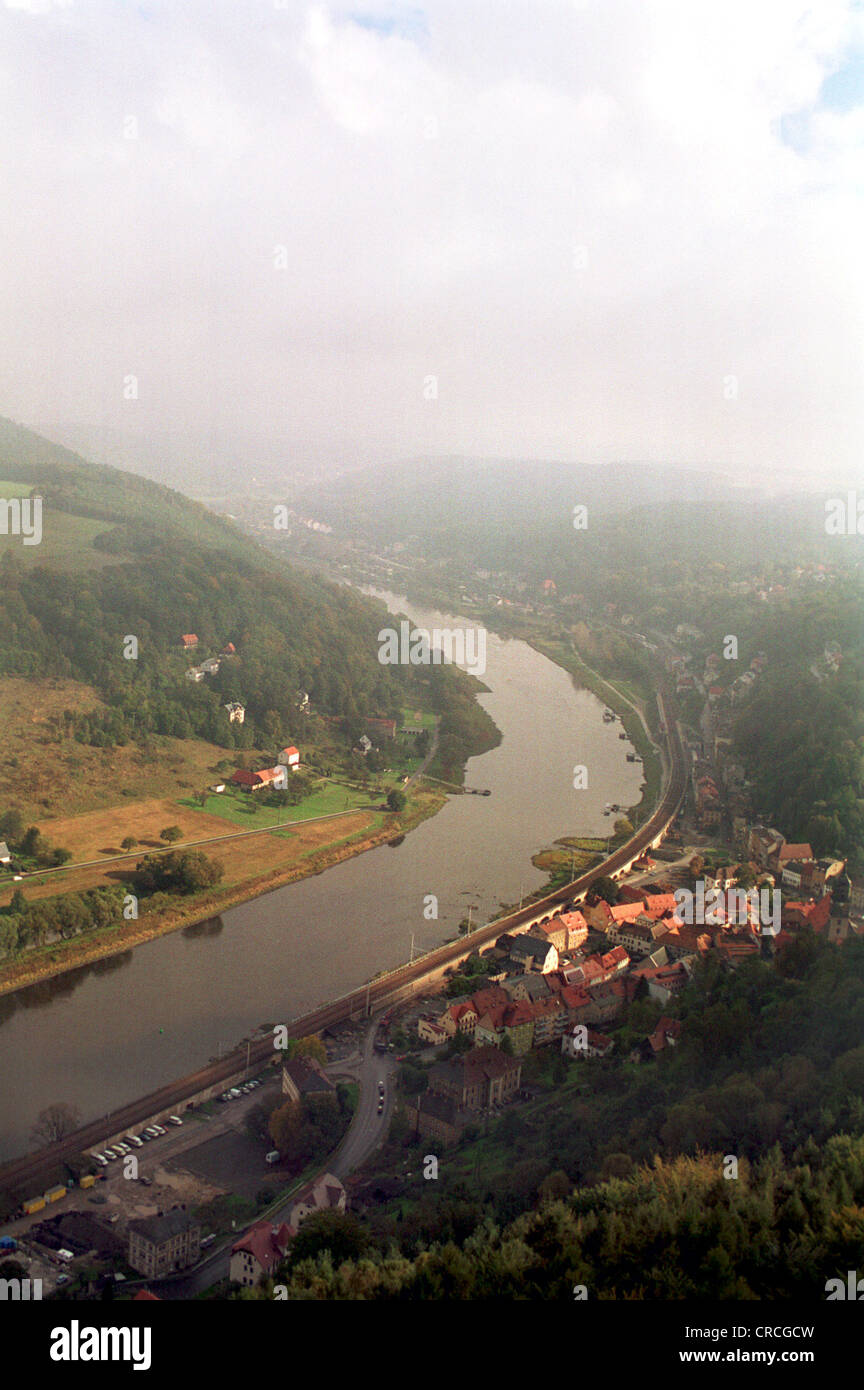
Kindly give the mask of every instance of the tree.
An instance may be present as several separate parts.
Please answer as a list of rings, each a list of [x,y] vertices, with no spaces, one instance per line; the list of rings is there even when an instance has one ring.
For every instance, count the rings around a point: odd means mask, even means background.
[[[128,851],[132,850],[137,846],[138,842],[136,838],[132,836],[126,836],[121,842],[121,848]]]
[[[160,833],[160,839],[168,843],[174,843],[178,841],[183,837],[183,833],[179,826],[173,825],[163,829]]]
[[[288,1260],[289,1268],[293,1268],[303,1260],[315,1258],[325,1251],[329,1251],[334,1268],[346,1260],[356,1260],[365,1253],[369,1245],[369,1236],[354,1214],[332,1211],[324,1211],[309,1216],[304,1221],[292,1243]]]
[[[404,810],[407,802],[405,794],[401,791],[397,789],[393,789],[387,793],[386,802],[388,809],[395,813],[399,813]]]
[[[45,1147],[66,1137],[80,1126],[80,1115],[78,1109],[62,1103],[56,1103],[47,1107],[40,1112],[31,1130],[31,1140],[36,1147]]]
[[[591,885],[591,892],[594,896],[602,899],[611,905],[617,902],[619,889],[614,879],[610,877],[603,875],[594,880]]]

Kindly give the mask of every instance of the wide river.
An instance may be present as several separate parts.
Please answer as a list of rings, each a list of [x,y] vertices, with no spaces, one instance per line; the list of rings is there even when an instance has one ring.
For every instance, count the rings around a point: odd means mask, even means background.
[[[603,705],[589,692],[576,689],[565,672],[521,641],[503,639],[487,633],[485,682],[490,692],[479,697],[504,737],[499,747],[468,762],[466,786],[491,789],[492,796],[453,796],[439,814],[417,827],[397,847],[381,846],[311,878],[270,892],[203,923],[0,999],[0,1160],[24,1152],[37,1112],[55,1101],[74,1105],[85,1122],[198,1067],[263,1024],[289,1020],[366,982],[373,974],[408,960],[412,943],[418,953],[454,936],[470,905],[475,925],[490,919],[501,901],[511,902],[545,882],[530,856],[562,835],[608,835],[613,819],[603,815],[607,803],[633,804],[639,800],[643,770],[624,758],[631,745],[619,740],[620,724],[602,722]],[[424,628],[459,627],[462,620],[415,607],[394,594],[380,594],[390,607]],[[588,787],[573,790],[573,769],[578,764],[588,767]],[[424,900],[437,897],[438,919],[424,917]]]

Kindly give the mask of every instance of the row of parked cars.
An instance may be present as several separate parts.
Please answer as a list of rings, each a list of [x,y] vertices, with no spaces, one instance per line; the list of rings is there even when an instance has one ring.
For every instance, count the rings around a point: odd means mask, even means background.
[[[253,1079],[229,1090],[221,1094],[218,1098],[220,1102],[227,1102],[239,1098],[244,1094],[248,1094],[262,1084],[261,1079]]]
[[[124,1141],[117,1143],[92,1156],[100,1167],[105,1167],[110,1163],[130,1153],[135,1149],[143,1147],[144,1143],[149,1142],[167,1133],[166,1128],[158,1123],[145,1128],[139,1135],[128,1134]],[[169,1123],[176,1126],[182,1125],[183,1121],[179,1116],[173,1115],[167,1118]]]

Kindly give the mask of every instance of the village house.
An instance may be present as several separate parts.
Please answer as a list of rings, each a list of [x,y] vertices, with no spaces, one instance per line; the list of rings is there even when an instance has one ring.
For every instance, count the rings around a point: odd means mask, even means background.
[[[288,1223],[296,1231],[307,1217],[321,1211],[344,1211],[346,1207],[346,1192],[340,1180],[331,1173],[325,1173],[308,1184],[296,1195],[288,1215]]]
[[[453,1001],[440,1017],[440,1022],[448,1037],[454,1036],[458,1033],[473,1035],[478,1019],[478,1013],[472,1001]]]
[[[417,1035],[420,1040],[433,1044],[441,1044],[447,1042],[452,1035],[445,1029],[440,1020],[422,1014],[417,1020]]]
[[[234,701],[225,704],[223,707],[227,712],[229,716],[229,722],[243,724],[245,721],[245,707],[238,702]]]
[[[193,1265],[197,1260],[200,1252],[201,1226],[183,1207],[177,1207],[166,1213],[133,1220],[129,1222],[127,1259],[130,1266],[148,1278],[158,1278]]]
[[[6,865],[11,864],[12,860],[11,853],[6,842],[4,841],[0,841],[0,865]]]
[[[518,1057],[509,1056],[493,1046],[481,1046],[448,1061],[434,1064],[429,1073],[429,1087],[434,1093],[452,1098],[460,1109],[476,1112],[486,1109],[493,1105],[502,1105],[516,1094],[520,1086],[522,1065]]]
[[[417,1136],[423,1136],[445,1145],[456,1143],[473,1116],[460,1109],[453,1099],[427,1089],[416,1097],[406,1100],[405,1110],[410,1130]]]
[[[263,1280],[271,1277],[275,1269],[283,1260],[295,1231],[285,1223],[275,1228],[269,1221],[263,1220],[253,1224],[245,1234],[232,1246],[229,1269],[229,1277],[232,1282],[247,1287],[255,1287]]]
[[[277,766],[254,772],[247,769],[238,769],[231,778],[231,783],[249,792],[254,792],[266,789],[280,790],[285,788],[285,774],[282,768]]]
[[[609,1055],[614,1049],[614,1040],[610,1037],[587,1028],[583,1023],[572,1027],[561,1037],[561,1053],[571,1060],[580,1060],[601,1059]]]
[[[302,1097],[312,1094],[331,1094],[335,1092],[335,1087],[318,1060],[314,1057],[301,1055],[293,1058],[282,1065],[282,1094],[292,1101],[299,1101]]]
[[[278,757],[279,763],[285,765],[290,769],[295,770],[299,767],[300,759],[300,754],[298,749],[294,745],[289,745],[280,750]]]
[[[184,634],[181,638],[182,645],[185,650],[191,650],[197,648],[199,638],[194,634]]]
[[[533,1002],[550,998],[550,989],[548,981],[548,976],[535,973],[523,973],[508,977],[502,982],[502,987],[513,1002],[526,1001]]]
[[[558,949],[542,937],[526,933],[513,938],[510,948],[510,958],[516,967],[524,971],[536,971],[540,973],[546,973],[557,968],[559,961]]]
[[[568,1011],[560,996],[552,996],[529,1004],[533,1017],[534,1024],[532,1045],[536,1048],[544,1046],[554,1041],[562,1035],[568,1023]]]
[[[213,675],[218,673],[221,664],[218,658],[210,657],[201,662],[200,669],[207,675]]]
[[[194,683],[201,683],[204,679],[204,670],[199,666],[186,669],[186,679]]]

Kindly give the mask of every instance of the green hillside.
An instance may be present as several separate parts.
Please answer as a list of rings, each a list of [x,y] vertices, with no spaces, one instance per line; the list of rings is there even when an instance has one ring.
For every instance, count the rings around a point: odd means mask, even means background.
[[[82,743],[113,746],[154,733],[251,749],[339,728],[349,743],[359,737],[365,718],[383,717],[401,720],[406,705],[442,714],[442,743],[472,753],[495,741],[495,728],[474,701],[472,684],[458,669],[381,665],[376,636],[385,618],[384,606],[347,588],[296,572],[265,553],[230,524],[173,490],[107,466],[97,466],[9,421],[0,421],[0,477],[8,482],[6,501],[31,489],[43,498],[42,543],[28,546],[21,535],[0,536],[0,676],[70,679],[94,686],[110,708],[94,714],[70,714],[67,726]],[[230,643],[235,651],[201,682],[187,680],[188,668],[208,657],[218,658]],[[246,723],[229,723],[224,706],[232,700],[245,705]],[[191,653],[183,651],[182,635],[194,633],[199,641]],[[311,713],[298,715],[299,691],[308,693]],[[138,640],[137,656],[128,658],[128,637]]]

